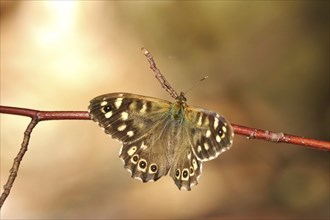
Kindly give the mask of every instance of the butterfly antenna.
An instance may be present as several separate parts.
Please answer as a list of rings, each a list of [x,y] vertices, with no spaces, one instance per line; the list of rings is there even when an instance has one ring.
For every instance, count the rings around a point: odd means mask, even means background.
[[[208,77],[209,76],[205,76],[199,80],[197,82],[196,81],[194,85],[185,92],[184,93],[185,95],[194,88],[198,85],[203,81],[207,79]]]
[[[143,53],[146,57],[150,65],[151,70],[154,72],[155,76],[160,83],[163,88],[175,99],[176,99],[179,97],[175,90],[172,87],[165,78],[157,67],[152,55],[151,54],[146,48],[142,47],[141,49]]]

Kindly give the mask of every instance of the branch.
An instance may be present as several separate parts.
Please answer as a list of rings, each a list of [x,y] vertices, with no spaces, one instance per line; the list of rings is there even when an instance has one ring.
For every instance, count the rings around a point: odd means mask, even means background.
[[[4,186],[4,190],[0,198],[0,209],[10,193],[12,187],[15,180],[16,179],[20,164],[28,148],[29,140],[30,140],[30,136],[34,127],[41,121],[50,120],[90,120],[88,113],[85,111],[42,111],[30,109],[4,106],[0,106],[0,113],[10,114],[15,115],[26,116],[31,118],[31,121],[27,127],[24,133],[23,141],[19,152],[14,160],[12,167],[10,170],[10,174],[6,183]]]
[[[330,151],[330,142],[313,139],[296,136],[279,132],[278,133],[266,130],[256,129],[239,125],[234,124],[230,124],[233,126],[235,134],[240,135],[247,136],[248,139],[261,139],[267,141],[278,143],[286,143],[305,146],[316,149],[321,150],[325,150]]]
[[[6,183],[4,186],[4,190],[0,198],[0,209],[8,196],[10,192],[17,175],[20,164],[27,150],[27,147],[29,143],[30,137],[30,135],[34,127],[37,125],[38,121],[37,117],[33,117],[31,121],[27,127],[24,133],[24,136],[20,151],[18,153],[10,170],[10,174]]]
[[[43,111],[31,109],[21,108],[17,107],[1,106],[0,104],[0,113],[24,116],[32,118],[36,117],[38,121],[53,120],[89,120],[90,118],[87,111]]]
[[[29,142],[31,133],[33,129],[40,121],[53,120],[90,120],[90,117],[87,111],[42,111],[38,110],[15,107],[3,106],[0,105],[0,113],[23,116],[29,117],[32,119],[25,131],[23,141],[21,145],[21,148],[14,161],[12,168],[11,168],[9,177],[6,184],[4,186],[4,190],[0,198],[0,209],[8,196],[12,187],[18,172],[19,166],[27,149]],[[271,131],[252,128],[234,124],[232,124],[234,131],[235,135],[241,135],[246,136],[250,139],[261,139],[267,141],[279,143],[283,142],[291,144],[306,146],[310,147],[314,149],[330,151],[330,142],[323,141],[285,134],[281,132],[277,133]]]
[[[279,132],[277,133],[272,131],[253,128],[235,124],[231,124],[233,127],[235,135],[240,135],[247,136],[248,139],[259,139],[272,142],[281,143],[286,143],[305,146],[320,150],[325,150],[330,151],[330,142],[313,139],[296,136]],[[91,120],[87,111],[42,111],[30,109],[16,107],[0,106],[0,113],[24,116],[31,117],[31,118],[36,117],[38,118],[38,121],[53,120]]]

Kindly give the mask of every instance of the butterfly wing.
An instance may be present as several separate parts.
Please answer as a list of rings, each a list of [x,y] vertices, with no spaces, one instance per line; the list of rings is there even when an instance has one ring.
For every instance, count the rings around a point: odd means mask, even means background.
[[[181,115],[177,118],[184,118],[181,124],[176,124],[177,129],[172,138],[175,142],[172,147],[175,152],[173,156],[172,166],[170,171],[170,175],[179,189],[183,188],[190,190],[192,186],[198,184],[198,178],[201,174],[202,170],[202,162],[216,158],[221,153],[230,148],[233,141],[233,130],[229,122],[223,117],[214,112],[199,108],[189,106],[185,106],[183,115]]]
[[[193,151],[197,158],[202,161],[207,161],[215,158],[221,153],[227,150],[232,146],[234,134],[233,129],[230,123],[222,116],[214,112],[204,109],[188,106],[185,111],[186,125],[187,128],[190,133],[189,137]]]
[[[105,132],[113,137],[123,143],[123,145],[120,151],[120,156],[123,160],[126,168],[132,173],[132,177],[140,179],[144,182],[151,180],[156,180],[167,174],[170,168],[170,163],[168,157],[168,134],[173,128],[168,119],[170,107],[171,103],[167,101],[144,96],[126,93],[112,93],[99,96],[90,101],[89,112],[93,120],[99,123],[100,126],[104,128]]]
[[[180,126],[177,132],[173,138],[176,142],[173,148],[174,150],[171,165],[170,175],[173,179],[175,183],[180,190],[184,188],[191,191],[191,186],[198,184],[198,178],[201,174],[202,170],[202,162],[197,158],[192,149],[193,147],[190,142],[189,137],[190,136],[187,129],[186,130],[184,126]]]
[[[125,143],[127,143],[138,139],[142,137],[155,126],[158,122],[166,117],[166,114],[169,110],[171,103],[165,100],[157,99],[149,97],[127,93],[111,93],[96,97],[90,101],[89,109],[89,113],[92,119],[98,123],[105,131],[105,133],[110,134],[113,138]]]

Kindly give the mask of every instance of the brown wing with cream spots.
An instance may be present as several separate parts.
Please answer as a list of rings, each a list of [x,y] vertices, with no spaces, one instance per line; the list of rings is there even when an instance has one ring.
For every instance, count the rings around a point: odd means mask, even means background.
[[[214,112],[207,110],[199,108],[187,106],[185,114],[188,132],[190,132],[190,139],[193,151],[199,160],[203,161],[207,161],[215,158],[221,153],[227,150],[232,146],[234,134],[233,129],[229,122],[222,116]]]
[[[192,147],[190,143],[189,138],[187,131],[184,127],[181,127],[175,135],[177,136],[175,145],[174,150],[175,148],[175,153],[173,156],[173,160],[170,172],[170,176],[172,177],[175,183],[180,190],[182,189],[191,190],[191,187],[198,184],[198,179],[201,174],[202,170],[202,161],[198,160],[192,149]]]
[[[140,138],[154,128],[155,124],[166,117],[171,103],[165,100],[158,99],[127,93],[111,93],[96,97],[90,101],[89,112],[91,118],[99,124],[104,129],[105,133],[110,134],[114,138],[124,143],[129,143]]]
[[[120,153],[120,157],[123,161],[126,169],[130,171],[133,177],[142,180],[143,182],[154,181],[167,174],[170,168],[168,156],[168,137],[171,137],[168,133],[173,131],[169,118],[169,111],[171,103],[167,101],[143,96],[126,93],[111,93],[94,98],[90,103],[89,112],[93,120],[97,122],[100,126],[104,128],[105,132],[123,143]]]
[[[123,143],[120,153],[120,158],[122,158],[126,168],[131,172],[133,178],[141,179],[143,182],[147,182],[151,180],[155,181],[167,174],[170,168],[171,164],[171,157],[169,157],[169,146],[170,140],[168,139],[170,131],[171,133],[173,129],[172,124],[164,122],[165,123],[159,122],[161,123],[148,132],[144,137],[132,142],[128,143]]]

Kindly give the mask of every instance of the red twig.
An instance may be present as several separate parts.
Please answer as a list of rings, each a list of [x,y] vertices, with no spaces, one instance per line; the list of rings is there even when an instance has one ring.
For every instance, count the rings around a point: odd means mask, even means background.
[[[326,150],[330,151],[330,142],[313,139],[297,136],[281,133],[283,132],[278,132],[278,133],[266,130],[261,130],[234,124],[232,124],[235,134],[247,136],[249,140],[250,139],[260,139],[272,142],[281,143],[287,143],[291,144],[307,146],[316,149],[322,150]]]
[[[33,117],[37,117],[38,121],[53,120],[89,120],[90,118],[87,112],[85,111],[41,111],[32,109],[20,108],[18,107],[0,106],[0,113],[10,114],[15,115],[25,116],[33,118]]]

